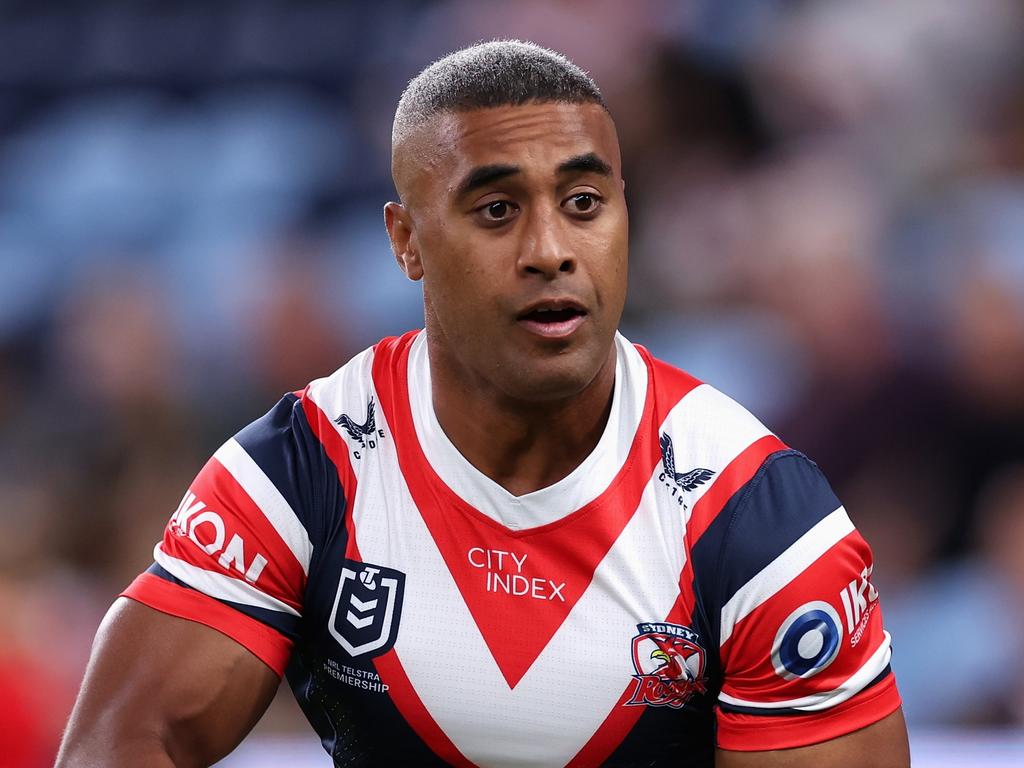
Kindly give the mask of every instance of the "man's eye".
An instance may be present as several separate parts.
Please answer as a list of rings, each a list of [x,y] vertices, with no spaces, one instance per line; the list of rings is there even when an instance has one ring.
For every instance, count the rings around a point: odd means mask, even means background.
[[[491,203],[485,206],[481,209],[485,218],[491,221],[502,221],[510,217],[514,211],[513,205],[509,201],[499,200]]]
[[[569,211],[575,213],[592,213],[598,208],[600,201],[596,195],[591,193],[578,193],[568,198],[565,204]]]

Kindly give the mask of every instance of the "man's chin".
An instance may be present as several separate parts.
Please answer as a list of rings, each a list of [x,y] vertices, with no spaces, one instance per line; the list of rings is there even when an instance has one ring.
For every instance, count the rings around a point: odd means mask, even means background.
[[[537,403],[553,403],[570,399],[581,394],[594,382],[607,360],[607,353],[595,362],[593,354],[587,355],[584,350],[572,350],[553,356],[523,361],[508,366],[509,375],[504,377],[499,386],[514,400]]]

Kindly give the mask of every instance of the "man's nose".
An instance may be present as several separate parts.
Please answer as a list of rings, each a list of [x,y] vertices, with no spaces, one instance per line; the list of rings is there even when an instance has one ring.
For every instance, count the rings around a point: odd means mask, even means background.
[[[559,212],[534,208],[530,211],[519,257],[519,269],[526,274],[539,274],[549,279],[554,278],[559,272],[570,273],[575,269],[576,262],[571,245],[566,238],[570,236]]]

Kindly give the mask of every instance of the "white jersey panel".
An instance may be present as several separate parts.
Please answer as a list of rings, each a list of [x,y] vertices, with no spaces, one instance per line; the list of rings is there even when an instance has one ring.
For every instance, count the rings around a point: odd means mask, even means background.
[[[685,562],[684,511],[659,477],[664,469],[658,461],[641,497],[639,507],[596,570],[592,582],[518,684],[510,688],[478,628],[401,475],[393,442],[385,440],[361,464],[360,483],[353,511],[358,549],[364,561],[388,565],[407,574],[402,619],[395,651],[417,695],[443,732],[470,761],[489,766],[547,766],[567,763],[588,742],[614,708],[632,679],[631,644],[638,623],[665,620],[679,595],[679,577]],[[717,433],[704,444],[682,441],[683,455],[717,474],[756,439],[768,433],[763,426],[711,387],[698,387],[681,400],[664,424],[665,429],[693,430],[705,435]],[[714,482],[713,478],[688,495],[690,508]]]

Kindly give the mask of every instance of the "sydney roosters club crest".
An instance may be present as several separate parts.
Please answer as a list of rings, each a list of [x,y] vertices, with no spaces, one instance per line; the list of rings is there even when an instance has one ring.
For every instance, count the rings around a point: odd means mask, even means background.
[[[642,623],[637,625],[638,633],[632,640],[632,656],[635,669],[635,689],[627,705],[669,706],[676,709],[680,708],[695,694],[702,694],[707,690],[705,672],[706,654],[699,642],[699,635],[687,627],[664,623]]]

